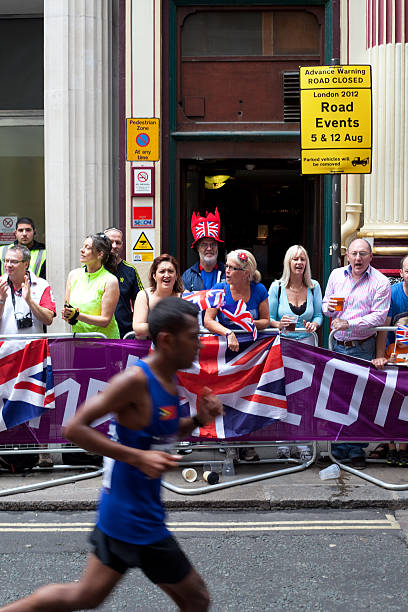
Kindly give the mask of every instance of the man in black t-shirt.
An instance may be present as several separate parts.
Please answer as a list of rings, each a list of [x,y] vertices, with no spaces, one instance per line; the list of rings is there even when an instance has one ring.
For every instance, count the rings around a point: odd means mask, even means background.
[[[106,228],[105,233],[112,243],[112,251],[115,255],[117,260],[117,270],[116,275],[119,281],[120,297],[115,312],[115,316],[119,329],[121,339],[126,334],[133,331],[132,327],[133,307],[136,296],[139,290],[143,289],[143,284],[135,267],[130,263],[122,259],[121,256],[123,245],[123,235],[122,231],[114,227]]]

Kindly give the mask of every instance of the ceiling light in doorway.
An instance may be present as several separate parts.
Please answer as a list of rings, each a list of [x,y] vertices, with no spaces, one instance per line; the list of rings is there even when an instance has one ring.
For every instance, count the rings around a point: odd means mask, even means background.
[[[228,179],[231,179],[232,177],[228,175],[216,175],[212,176],[205,176],[205,188],[208,189],[218,189],[224,186]]]

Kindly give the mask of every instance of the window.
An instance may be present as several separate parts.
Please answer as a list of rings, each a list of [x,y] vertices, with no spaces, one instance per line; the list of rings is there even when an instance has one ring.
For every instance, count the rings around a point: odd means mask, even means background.
[[[39,18],[0,18],[0,82],[2,86],[0,90],[0,110],[43,109],[44,70],[43,65],[43,19]]]
[[[320,55],[320,26],[314,14],[303,11],[201,11],[188,16],[184,23],[182,33],[182,58],[192,57],[265,56],[298,55]]]

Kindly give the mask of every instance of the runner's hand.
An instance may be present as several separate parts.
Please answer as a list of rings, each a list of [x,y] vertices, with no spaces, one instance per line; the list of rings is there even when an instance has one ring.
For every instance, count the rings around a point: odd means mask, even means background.
[[[198,408],[198,412],[197,416],[200,422],[205,425],[214,419],[214,418],[223,414],[223,406],[221,402],[217,396],[208,387],[204,387],[201,392],[199,396]]]
[[[146,451],[142,451],[138,457],[135,465],[138,469],[151,478],[159,478],[165,471],[177,467],[181,458],[180,456],[176,456],[162,451],[152,451],[148,450]]]

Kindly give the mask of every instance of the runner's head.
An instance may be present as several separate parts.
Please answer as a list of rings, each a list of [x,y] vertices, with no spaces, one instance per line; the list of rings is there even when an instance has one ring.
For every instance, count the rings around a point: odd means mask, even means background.
[[[148,318],[149,333],[158,351],[163,352],[171,359],[175,366],[175,370],[189,368],[197,355],[200,345],[198,336],[199,330],[197,319],[198,309],[195,305],[180,298],[174,297],[168,297],[159,301],[150,312]]]

